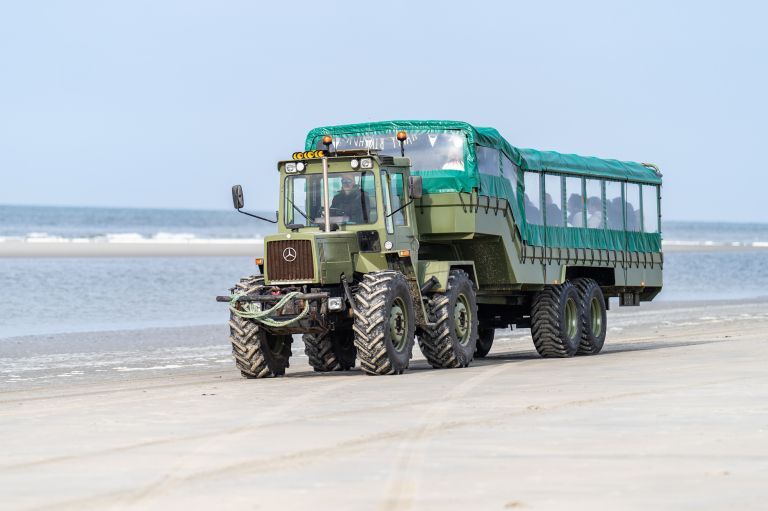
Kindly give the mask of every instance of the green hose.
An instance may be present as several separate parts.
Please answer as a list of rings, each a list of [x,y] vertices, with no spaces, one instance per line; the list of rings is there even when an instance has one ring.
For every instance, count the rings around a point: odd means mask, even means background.
[[[241,304],[243,310],[239,310],[236,306],[237,300],[246,294],[237,293],[233,294],[229,303],[229,307],[233,314],[246,319],[251,319],[266,326],[278,328],[291,325],[303,319],[309,312],[309,301],[305,299],[305,306],[303,311],[295,317],[284,321],[277,321],[271,318],[271,315],[281,309],[287,303],[296,296],[300,294],[299,292],[290,292],[285,295],[272,307],[266,310],[259,311],[255,309],[255,302],[245,302]]]

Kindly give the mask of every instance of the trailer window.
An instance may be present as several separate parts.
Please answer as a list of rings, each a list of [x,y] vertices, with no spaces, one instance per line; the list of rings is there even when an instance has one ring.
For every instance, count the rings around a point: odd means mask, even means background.
[[[443,132],[427,131],[407,131],[408,137],[405,142],[405,156],[410,158],[413,170],[419,171],[428,170],[465,170],[464,153],[466,137],[461,131],[453,130],[448,130]],[[334,136],[334,144],[332,149],[338,150],[363,149],[371,149],[378,150],[381,154],[391,156],[401,156],[400,142],[396,139],[396,131],[380,134],[342,135]],[[325,149],[320,136],[315,142],[316,149]]]
[[[607,219],[607,228],[613,230],[623,230],[623,214],[622,183],[614,181],[605,181],[605,196]]]
[[[500,170],[499,151],[495,149],[481,146],[476,146],[476,152],[478,169],[481,173],[496,176],[500,176]]]
[[[567,225],[569,227],[585,227],[585,221],[584,196],[582,190],[582,179],[575,177],[565,177],[565,184],[566,189]]]
[[[603,202],[602,181],[595,179],[586,179],[586,195],[587,227],[601,229],[605,228]]]
[[[658,201],[658,187],[649,185],[644,185],[642,188],[643,214],[643,220],[644,232],[649,233],[655,233],[659,232]]]
[[[524,209],[527,223],[538,225],[543,225],[543,216],[541,212],[540,176],[541,174],[530,172],[524,172]]]
[[[635,183],[627,183],[626,185],[625,208],[626,230],[638,232],[641,230],[641,225],[640,192],[640,185]]]
[[[517,200],[517,189],[519,177],[519,167],[516,165],[503,154],[501,155],[502,162],[502,174],[510,183],[513,196],[509,198],[512,202]]]
[[[547,226],[560,227],[564,226],[564,210],[562,202],[562,180],[560,175],[545,175],[544,203],[545,205],[545,222]]]

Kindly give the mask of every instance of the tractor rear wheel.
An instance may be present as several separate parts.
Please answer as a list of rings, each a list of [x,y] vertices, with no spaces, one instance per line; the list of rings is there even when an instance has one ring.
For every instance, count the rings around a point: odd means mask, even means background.
[[[537,351],[542,357],[563,358],[575,356],[581,342],[582,332],[581,298],[577,289],[571,282],[567,281],[560,285],[548,285],[534,296],[531,318],[531,329],[533,341]]]
[[[414,304],[406,278],[400,272],[385,270],[364,275],[354,296],[356,306],[356,310],[353,328],[355,345],[362,370],[366,373],[372,375],[402,374],[409,364],[413,349],[415,326]]]
[[[427,312],[430,321],[435,326],[423,328],[419,338],[419,345],[423,354],[432,367],[439,368],[467,367],[473,359],[478,338],[478,322],[476,297],[474,284],[463,270],[450,270],[446,293],[435,293],[429,298]]]
[[[477,358],[484,358],[489,352],[492,347],[495,335],[495,330],[493,327],[481,326],[478,329],[478,338],[474,355]]]
[[[356,355],[357,351],[354,345],[354,334],[351,330],[331,331],[321,334],[304,334],[303,339],[305,346],[305,352],[309,359],[309,363],[316,372],[326,372],[340,370],[349,370],[355,366]]]
[[[606,335],[607,319],[606,314],[605,299],[599,284],[593,279],[584,278],[575,280],[574,284],[580,294],[582,307],[582,335],[580,344],[577,353],[579,355],[593,355],[599,353],[603,347]]]

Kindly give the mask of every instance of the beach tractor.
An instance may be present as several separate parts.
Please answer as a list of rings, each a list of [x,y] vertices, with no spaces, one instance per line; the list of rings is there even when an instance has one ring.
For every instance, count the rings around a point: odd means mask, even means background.
[[[496,328],[530,328],[536,349],[543,357],[566,357],[599,353],[605,340],[608,297],[618,297],[620,305],[636,305],[654,298],[661,288],[662,259],[659,230],[661,173],[652,165],[518,149],[508,144],[496,130],[453,121],[392,121],[318,128],[309,132],[304,149],[277,164],[280,179],[279,208],[273,221],[245,211],[242,187],[232,187],[234,207],[241,213],[277,223],[277,233],[265,236],[263,257],[255,259],[260,273],[243,279],[217,301],[229,303],[231,342],[236,365],[245,378],[282,376],[288,368],[294,334],[301,334],[310,366],[321,373],[358,367],[370,375],[401,374],[408,368],[416,341],[428,364],[435,368],[461,368],[490,352]]]

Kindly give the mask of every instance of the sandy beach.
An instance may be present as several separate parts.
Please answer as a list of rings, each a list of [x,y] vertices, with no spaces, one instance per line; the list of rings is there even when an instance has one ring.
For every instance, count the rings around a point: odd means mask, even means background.
[[[559,360],[542,360],[533,352],[528,331],[502,332],[489,357],[462,370],[431,370],[416,351],[411,370],[401,377],[368,377],[357,371],[317,375],[308,367],[300,341],[295,342],[291,368],[285,378],[243,381],[232,367],[223,325],[13,338],[3,340],[1,356],[0,429],[4,455],[0,464],[3,505],[11,509],[208,509],[220,507],[258,509],[686,509],[764,509],[768,471],[768,360],[766,299],[734,302],[658,303],[609,311],[609,340],[602,355]]]

